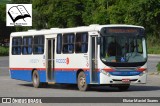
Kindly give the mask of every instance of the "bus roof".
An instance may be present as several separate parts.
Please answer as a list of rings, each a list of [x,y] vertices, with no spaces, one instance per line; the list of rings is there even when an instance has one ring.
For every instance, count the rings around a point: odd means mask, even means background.
[[[104,25],[92,24],[88,26],[81,26],[70,28],[53,28],[49,29],[35,30],[36,29],[20,32],[15,32],[11,33],[11,37],[14,36],[25,36],[29,35],[27,36],[34,35],[45,35],[60,33],[66,33],[81,32],[95,31],[99,31],[102,29],[100,28],[107,27],[132,27],[137,28],[141,28],[145,29],[143,28],[145,27],[132,25],[118,24],[114,24]]]

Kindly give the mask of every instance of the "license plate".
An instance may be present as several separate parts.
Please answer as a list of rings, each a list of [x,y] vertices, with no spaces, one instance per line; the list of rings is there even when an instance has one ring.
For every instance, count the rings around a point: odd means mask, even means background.
[[[122,83],[123,82],[127,83],[130,82],[130,79],[122,79]]]

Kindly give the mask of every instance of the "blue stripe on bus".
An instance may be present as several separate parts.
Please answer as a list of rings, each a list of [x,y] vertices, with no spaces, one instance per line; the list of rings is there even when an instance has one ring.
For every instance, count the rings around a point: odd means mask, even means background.
[[[32,70],[10,70],[12,80],[13,79],[22,80],[30,82],[32,82]],[[40,77],[40,82],[46,82],[46,71],[38,71],[38,73]]]
[[[57,70],[54,72],[55,76],[55,82],[58,83],[67,83],[76,84],[77,82],[77,80],[76,75],[77,71],[67,71],[69,70],[65,71],[67,70],[59,71]],[[32,70],[10,70],[11,78],[13,79],[22,80],[30,82],[32,82]],[[46,82],[46,71],[44,70],[40,70],[42,71],[38,71],[38,73],[40,77],[40,82]],[[90,83],[90,76],[89,71],[85,71],[87,85],[88,84]]]
[[[78,71],[74,71],[70,70],[71,71],[65,70],[62,71],[56,70],[54,74],[55,74],[55,83],[68,83],[75,84],[77,83],[76,72]],[[10,72],[11,74],[11,78],[15,79],[22,80],[30,82],[32,82],[32,71],[30,70],[12,70]],[[143,72],[135,71],[115,71],[113,72],[109,72],[111,75],[116,76],[131,76],[138,75]],[[40,82],[46,82],[46,71],[44,70],[40,70],[42,71],[38,71],[40,78]],[[88,85],[90,82],[90,74],[88,70],[86,72],[85,70],[86,77],[86,81]],[[100,83],[100,72],[97,72],[97,82]]]
[[[40,77],[40,82],[46,82],[46,71],[44,70],[42,71],[38,71],[38,73]]]
[[[143,72],[135,71],[115,71],[113,72],[109,72],[111,75],[116,76],[133,76],[138,75]]]
[[[62,70],[64,71],[55,71],[55,82],[58,83],[67,83],[76,84],[77,82],[77,76],[76,75],[77,71],[68,71]],[[85,71],[86,79],[87,84],[91,83],[90,82],[90,76],[89,71]]]
[[[32,76],[32,71],[25,70],[19,71],[21,70],[10,70],[11,78],[14,79],[22,80],[30,82],[32,81],[32,77],[31,74]]]

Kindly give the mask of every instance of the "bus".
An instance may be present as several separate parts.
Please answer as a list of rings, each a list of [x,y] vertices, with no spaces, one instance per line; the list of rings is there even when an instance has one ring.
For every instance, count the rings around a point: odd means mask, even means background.
[[[77,86],[80,91],[84,91],[88,90],[90,86],[95,85],[101,85],[115,87],[122,91],[127,90],[130,86],[130,84],[145,84],[147,76],[147,55],[146,42],[145,29],[141,26],[117,24],[109,25],[105,25],[91,24],[93,25],[68,28],[55,28],[40,30],[30,30],[23,32],[15,32],[11,33],[10,38],[9,65],[10,78],[14,79],[21,80],[32,82],[34,87],[38,88],[48,84],[77,84]]]

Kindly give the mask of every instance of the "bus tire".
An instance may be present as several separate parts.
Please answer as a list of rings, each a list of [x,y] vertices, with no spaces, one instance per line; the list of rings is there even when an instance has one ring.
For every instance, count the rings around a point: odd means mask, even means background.
[[[77,81],[78,84],[77,85],[79,90],[81,91],[85,91],[89,89],[89,86],[86,82],[86,77],[84,72],[82,70],[78,75],[78,83]]]
[[[129,89],[130,85],[131,84],[124,84],[126,85],[122,85],[118,86],[118,89],[121,91],[125,91]]]
[[[35,70],[32,75],[32,79],[33,85],[35,88],[40,88],[41,86],[39,75],[37,71]]]

